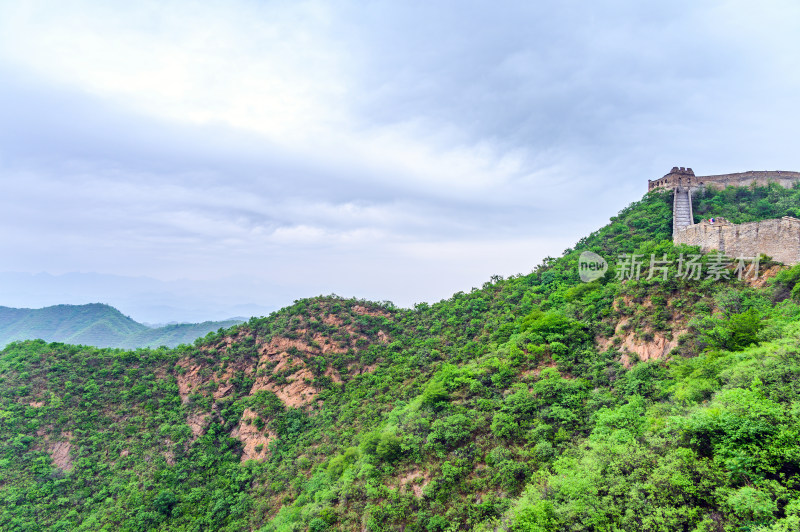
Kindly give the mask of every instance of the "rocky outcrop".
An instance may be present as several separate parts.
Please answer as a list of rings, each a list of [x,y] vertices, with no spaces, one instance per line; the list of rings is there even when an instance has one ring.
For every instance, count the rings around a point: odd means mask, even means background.
[[[286,408],[313,408],[321,391],[318,379],[325,378],[335,384],[342,384],[348,379],[376,369],[377,363],[361,364],[345,359],[346,365],[331,366],[329,360],[336,356],[351,356],[373,343],[388,343],[390,338],[386,331],[380,330],[367,336],[355,321],[360,316],[389,318],[390,314],[385,311],[361,305],[348,307],[349,314],[345,315],[324,311],[317,316],[303,318],[289,331],[262,338],[244,326],[231,335],[199,348],[200,353],[181,358],[173,369],[181,400],[188,412],[186,422],[192,432],[189,444],[202,435],[208,425],[209,419],[218,413],[222,402],[263,391],[273,392]],[[269,444],[277,435],[257,426],[256,421],[263,423],[255,411],[247,409],[238,424],[231,432],[232,437],[240,439],[243,444],[242,460],[265,459]],[[241,382],[252,382],[248,389],[242,390]],[[205,399],[193,402],[193,397]],[[239,349],[243,345],[249,346],[244,350]],[[211,411],[207,409],[211,399]],[[328,365],[321,369],[320,363]]]

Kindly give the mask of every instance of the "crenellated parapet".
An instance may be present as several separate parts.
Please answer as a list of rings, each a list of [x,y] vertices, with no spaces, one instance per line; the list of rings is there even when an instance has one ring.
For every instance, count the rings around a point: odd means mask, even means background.
[[[657,190],[672,190],[679,187],[688,188],[692,192],[708,187],[722,189],[728,186],[749,186],[753,184],[764,186],[770,183],[775,183],[787,188],[792,187],[796,182],[800,182],[800,172],[778,170],[774,171],[750,171],[737,173],[701,176],[696,176],[691,168],[675,167],[661,178],[654,180],[648,180],[648,191]]]
[[[673,167],[671,171],[661,178],[656,180],[648,180],[648,191],[659,189],[665,189],[670,190],[679,187],[683,187],[690,188],[696,180],[696,176],[691,168],[679,167]]]

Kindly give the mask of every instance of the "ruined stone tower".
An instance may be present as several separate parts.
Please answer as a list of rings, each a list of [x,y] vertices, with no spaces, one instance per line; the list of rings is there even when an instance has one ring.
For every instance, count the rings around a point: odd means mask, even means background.
[[[696,176],[691,168],[674,167],[671,171],[660,179],[648,180],[648,191],[659,190],[671,190],[673,195],[673,242],[699,246],[703,252],[717,250],[731,257],[753,257],[764,254],[786,264],[800,263],[800,219],[790,217],[739,224],[733,224],[721,219],[709,220],[694,223],[692,196],[706,187],[723,189],[727,186],[748,186],[755,184],[760,186],[775,183],[788,188],[800,181],[800,172],[774,171],[751,171],[731,174]]]

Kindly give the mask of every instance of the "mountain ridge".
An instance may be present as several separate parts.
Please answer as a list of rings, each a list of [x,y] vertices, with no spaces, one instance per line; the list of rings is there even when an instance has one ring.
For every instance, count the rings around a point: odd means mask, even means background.
[[[153,328],[137,322],[110,305],[98,303],[80,305],[61,304],[35,309],[4,307],[0,306],[0,347],[15,341],[41,338],[46,341],[89,345],[97,347],[110,347],[129,348],[166,346],[174,347],[182,343],[190,343],[212,331],[237,324],[241,320],[231,320],[190,324],[182,323]]]

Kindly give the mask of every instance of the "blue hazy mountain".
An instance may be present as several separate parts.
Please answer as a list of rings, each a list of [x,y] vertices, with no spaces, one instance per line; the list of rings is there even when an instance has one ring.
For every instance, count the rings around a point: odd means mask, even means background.
[[[49,342],[60,342],[105,347],[117,347],[126,348],[168,346],[173,347],[183,343],[192,343],[196,338],[204,336],[209,332],[241,323],[242,320],[207,321],[202,323],[180,323],[153,328],[138,322],[125,315],[115,308],[105,304],[94,303],[82,305],[58,305],[35,309],[0,307],[0,347],[14,341],[32,339],[42,339]]]

